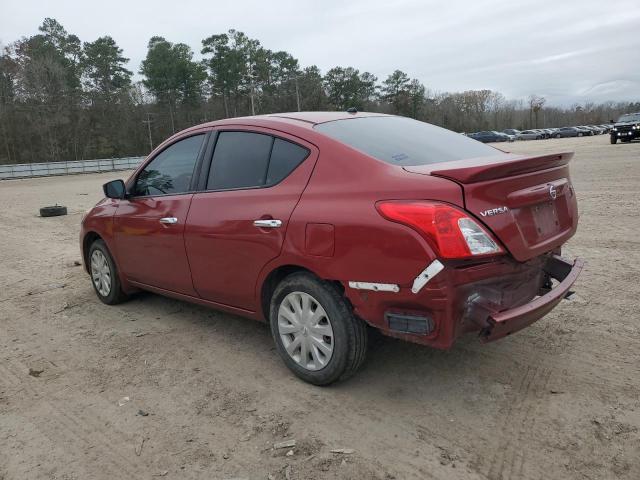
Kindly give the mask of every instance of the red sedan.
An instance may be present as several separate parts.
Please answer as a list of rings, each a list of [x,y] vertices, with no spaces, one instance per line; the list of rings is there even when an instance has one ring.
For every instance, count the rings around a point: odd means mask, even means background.
[[[513,155],[442,128],[402,117],[366,113],[308,112],[229,119],[200,125],[176,134],[154,150],[126,183],[116,179],[104,185],[105,197],[83,219],[80,240],[83,258],[97,295],[106,304],[116,304],[141,289],[269,322],[279,355],[294,373],[311,384],[327,384],[351,376],[365,360],[368,325],[387,335],[438,348],[448,348],[465,332],[476,332],[482,341],[492,341],[524,328],[547,314],[568,294],[582,267],[582,260],[567,261],[560,257],[561,246],[575,233],[578,219],[577,204],[567,165],[573,153],[531,156]]]

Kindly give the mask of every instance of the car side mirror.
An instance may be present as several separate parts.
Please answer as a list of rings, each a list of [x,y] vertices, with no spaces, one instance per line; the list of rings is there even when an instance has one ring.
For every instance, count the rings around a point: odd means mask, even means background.
[[[124,199],[126,196],[126,189],[125,184],[122,179],[118,179],[106,183],[103,185],[103,189],[104,193],[107,198],[118,199]]]

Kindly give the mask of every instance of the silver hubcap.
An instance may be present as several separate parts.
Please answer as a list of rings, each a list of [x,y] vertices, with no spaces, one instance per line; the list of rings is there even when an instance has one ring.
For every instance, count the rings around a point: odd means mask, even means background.
[[[109,295],[111,288],[111,272],[105,255],[99,250],[94,250],[91,256],[91,273],[94,284],[99,294],[104,297]]]
[[[333,332],[330,321],[325,311],[318,301],[308,294],[303,292],[292,292],[285,297],[281,303],[278,312],[278,331],[285,349],[290,357],[298,364],[308,370],[319,370],[325,367],[332,357],[334,342]]]

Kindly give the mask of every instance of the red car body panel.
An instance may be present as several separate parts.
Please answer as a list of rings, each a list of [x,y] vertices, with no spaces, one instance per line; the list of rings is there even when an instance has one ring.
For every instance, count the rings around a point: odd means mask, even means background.
[[[471,159],[466,166],[463,162],[447,162],[447,169],[440,169],[438,164],[415,167],[404,167],[407,171],[449,178],[461,184],[464,191],[466,209],[491,229],[517,260],[524,261],[542,254],[564,243],[575,234],[578,218],[575,194],[570,184],[568,163],[574,154],[564,153],[560,154],[530,157],[521,155],[504,155],[501,161],[487,159],[484,171],[481,159]],[[482,215],[497,207],[507,208],[499,215]],[[550,190],[553,186],[555,192],[551,198]],[[451,167],[456,164],[461,165],[457,169]]]
[[[279,132],[281,138],[293,140],[309,149],[310,153],[304,162],[280,183],[267,189],[258,188],[196,193],[193,198],[185,232],[185,242],[189,257],[194,287],[200,297],[206,300],[254,311],[258,310],[255,282],[263,266],[280,255],[290,217],[308,182],[318,156],[318,150],[314,145]],[[282,228],[272,229],[254,227],[253,221],[259,219],[280,219],[283,223]],[[234,126],[234,130],[273,133],[264,129]]]
[[[316,123],[355,118],[353,113],[313,112],[230,119],[198,126],[175,135],[159,146],[126,182],[131,189],[138,173],[166,146],[193,133],[238,130],[267,133],[309,148],[310,154],[285,180],[271,187],[217,191],[198,191],[181,195],[101,201],[84,219],[81,234],[82,248],[86,258],[87,238],[101,236],[114,256],[125,291],[137,287],[266,321],[263,297],[270,276],[281,268],[304,268],[324,279],[340,283],[357,316],[391,336],[440,348],[449,348],[460,335],[470,331],[481,332],[484,341],[500,338],[541,318],[566,294],[583,265],[578,261],[569,269],[546,269],[554,254],[576,232],[577,206],[568,170],[569,154],[529,157],[497,153],[495,158],[473,159],[413,167],[402,167],[382,162],[313,129]],[[504,254],[491,257],[441,261],[445,268],[417,293],[411,291],[413,280],[439,255],[417,230],[385,219],[376,209],[376,203],[387,200],[432,200],[458,206],[490,231],[504,248]],[[425,335],[391,330],[387,316],[395,313],[429,316],[434,328]],[[348,282],[368,282],[398,285],[399,292],[374,291],[351,288]],[[535,308],[522,309],[536,297],[549,277],[559,279],[562,288],[536,298]],[[258,219],[281,219],[282,228],[266,229],[252,225]],[[166,226],[157,222],[162,217],[179,217],[179,224]],[[507,208],[499,214],[485,215],[500,205]],[[358,113],[357,118],[382,115]]]
[[[188,295],[196,295],[184,243],[185,222],[180,221],[174,225],[160,223],[160,219],[166,217],[174,217],[180,220],[186,219],[192,200],[193,194],[151,197],[132,200],[126,199],[121,200],[113,222],[114,241],[117,246],[120,271],[128,280]]]

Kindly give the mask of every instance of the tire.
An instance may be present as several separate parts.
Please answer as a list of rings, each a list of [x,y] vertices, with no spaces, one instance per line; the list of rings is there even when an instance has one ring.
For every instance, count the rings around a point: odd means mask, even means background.
[[[580,137],[584,136],[583,135],[583,133],[582,132],[578,132],[577,136]]]
[[[560,134],[556,134],[555,138],[560,139],[558,138],[562,138],[562,135]]]
[[[63,206],[56,205],[54,206],[47,206],[40,208],[39,212],[41,217],[49,217],[67,215],[67,207]]]
[[[366,324],[354,315],[350,305],[335,285],[306,272],[300,272],[289,275],[276,288],[271,300],[270,309],[270,323],[272,335],[278,352],[286,365],[296,376],[309,383],[321,386],[347,379],[357,371],[364,361],[367,349],[368,335]],[[303,360],[303,348],[308,352]],[[318,319],[313,324],[313,318],[317,313]],[[331,351],[329,355],[325,353],[329,347]],[[301,314],[306,310],[308,315]],[[322,342],[322,350],[318,345]],[[288,353],[287,346],[292,353]]]
[[[617,137],[611,136],[610,137],[610,143],[612,144],[616,144],[617,142]]]
[[[92,243],[89,249],[87,266],[89,270],[92,285],[96,294],[101,301],[108,305],[115,305],[123,302],[129,298],[122,290],[120,281],[116,265],[106,245],[103,240],[99,239]],[[108,271],[108,290],[106,286],[106,271]]]

